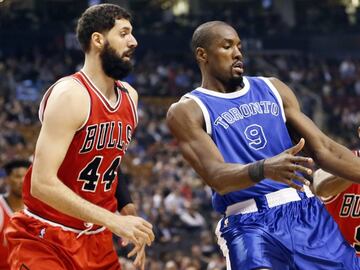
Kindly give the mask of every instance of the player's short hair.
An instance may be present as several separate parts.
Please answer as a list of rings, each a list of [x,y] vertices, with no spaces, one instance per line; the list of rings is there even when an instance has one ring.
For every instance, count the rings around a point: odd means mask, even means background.
[[[221,21],[211,21],[202,24],[196,28],[193,34],[191,42],[191,48],[193,53],[195,54],[196,50],[196,48],[200,47],[203,48],[208,48],[208,47],[211,43],[211,41],[214,36],[214,27],[219,25],[230,26],[230,25],[225,22]]]
[[[23,159],[16,159],[9,162],[4,165],[4,169],[6,173],[7,176],[9,176],[12,172],[14,169],[21,168],[26,168],[30,167],[31,163],[29,160]]]
[[[101,4],[92,6],[85,10],[79,19],[77,25],[76,33],[80,44],[84,52],[88,52],[90,48],[91,35],[95,32],[103,33],[110,30],[115,24],[115,20],[124,19],[131,21],[131,16],[129,12],[123,8],[117,5],[111,4]]]

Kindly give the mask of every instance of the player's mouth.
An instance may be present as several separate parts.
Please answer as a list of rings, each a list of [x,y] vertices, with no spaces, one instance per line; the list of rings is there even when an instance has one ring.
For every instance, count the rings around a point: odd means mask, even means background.
[[[123,54],[123,59],[128,60],[130,60],[132,57],[134,50],[130,50],[124,53]]]
[[[232,66],[233,70],[237,73],[238,73],[242,74],[244,71],[243,67],[243,63],[240,61],[236,61]]]

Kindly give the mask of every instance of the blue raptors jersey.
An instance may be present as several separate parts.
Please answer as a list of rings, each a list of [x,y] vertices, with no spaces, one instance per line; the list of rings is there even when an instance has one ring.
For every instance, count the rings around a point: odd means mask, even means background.
[[[241,90],[230,93],[221,93],[205,89],[200,87],[185,95],[185,97],[193,99],[201,108],[205,121],[206,127],[206,131],[211,137],[227,163],[247,164],[256,161],[274,156],[282,152],[293,145],[285,124],[286,121],[282,101],[280,96],[277,90],[267,78],[259,77],[244,77],[244,86]],[[265,179],[252,187],[223,195],[213,192],[212,203],[215,210],[221,213],[225,213],[226,207],[235,203],[260,196],[289,186],[269,179]]]

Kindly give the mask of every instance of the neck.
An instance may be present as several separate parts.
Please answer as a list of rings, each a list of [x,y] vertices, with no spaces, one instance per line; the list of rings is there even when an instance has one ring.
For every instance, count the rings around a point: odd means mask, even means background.
[[[112,78],[107,76],[103,71],[101,63],[100,58],[93,55],[90,55],[86,54],[85,58],[85,62],[83,67],[82,69],[84,72],[91,80],[96,86],[107,98],[111,99],[112,96],[113,98],[114,92],[114,81],[116,81]]]
[[[223,93],[229,93],[234,92],[240,90],[244,87],[244,84],[240,84],[240,86],[238,82],[229,81],[225,82],[213,77],[206,74],[202,74],[202,80],[201,87],[207,89]]]
[[[15,211],[19,211],[23,209],[24,205],[22,198],[17,196],[12,193],[10,193],[10,194],[6,199],[11,209],[15,212]]]

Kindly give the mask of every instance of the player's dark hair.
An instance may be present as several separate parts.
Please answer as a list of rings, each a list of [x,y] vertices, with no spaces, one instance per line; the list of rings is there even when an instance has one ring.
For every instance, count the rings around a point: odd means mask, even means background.
[[[90,48],[91,35],[95,32],[103,33],[110,30],[115,24],[115,20],[124,19],[131,20],[131,16],[129,12],[123,8],[117,5],[111,4],[100,4],[92,6],[85,10],[79,19],[77,25],[76,34],[77,32],[77,37],[84,52],[88,52]]]
[[[230,26],[230,25],[222,21],[211,21],[202,24],[196,28],[193,34],[191,42],[191,48],[193,53],[195,54],[196,50],[196,48],[200,47],[204,48],[208,48],[214,35],[214,30],[213,30],[215,26],[222,25]]]
[[[32,163],[28,160],[22,159],[17,159],[9,162],[4,165],[4,169],[7,175],[9,176],[12,172],[14,169],[21,168],[28,168],[31,164]]]

